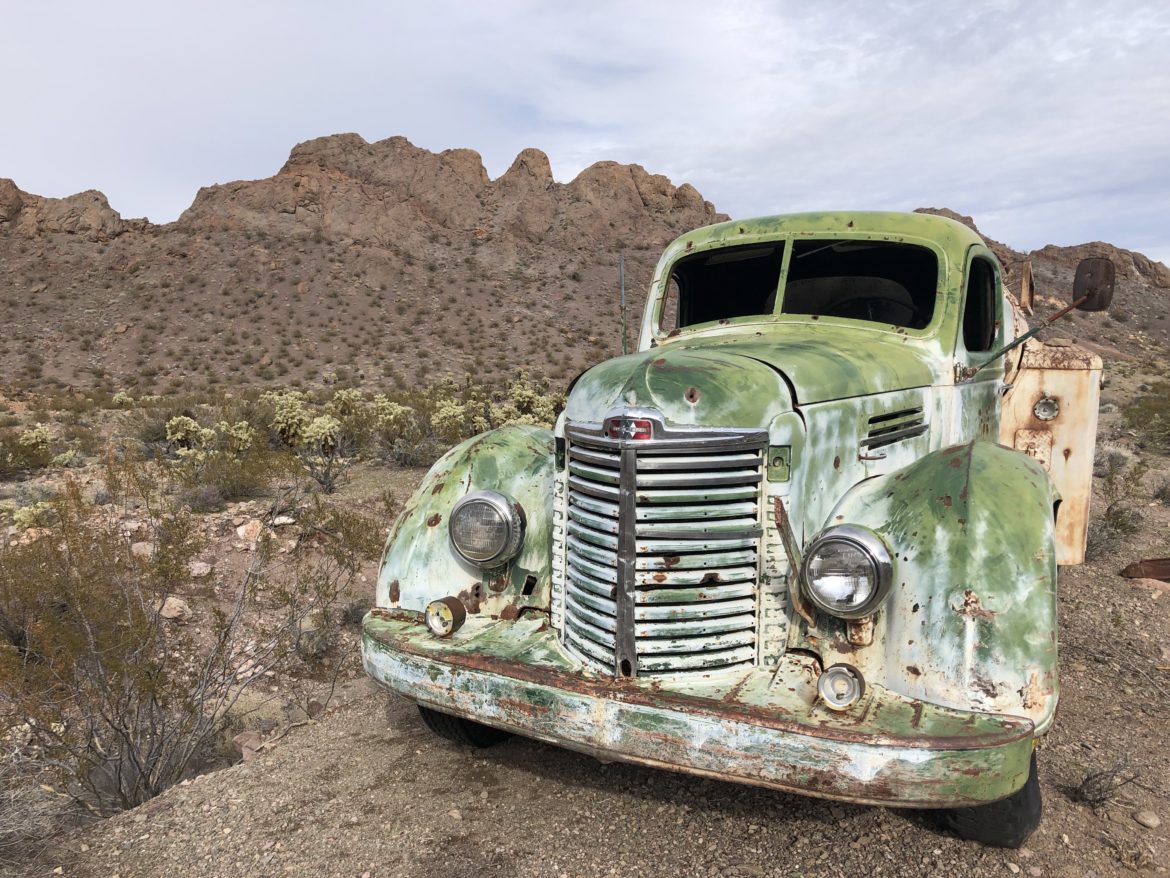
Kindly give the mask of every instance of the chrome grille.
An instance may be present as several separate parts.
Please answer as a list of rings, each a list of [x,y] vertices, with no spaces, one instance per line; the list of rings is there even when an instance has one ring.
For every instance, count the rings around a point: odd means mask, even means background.
[[[625,441],[571,428],[568,434],[564,604],[565,645],[585,661],[617,675],[700,672],[756,662],[757,599],[760,559],[760,504],[764,435],[705,431],[701,438]]]

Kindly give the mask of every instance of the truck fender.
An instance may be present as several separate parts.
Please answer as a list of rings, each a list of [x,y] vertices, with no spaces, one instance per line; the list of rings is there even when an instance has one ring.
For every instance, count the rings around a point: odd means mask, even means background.
[[[954,707],[1028,717],[1041,734],[1051,723],[1058,700],[1054,504],[1057,495],[1043,466],[1026,455],[983,440],[930,453],[904,469],[859,483],[841,500],[827,523],[859,523],[879,533],[895,557],[891,593],[874,618],[873,639],[868,645],[848,646],[844,630],[833,640],[866,677],[909,697]]]
[[[397,517],[391,529],[378,575],[376,598],[377,606],[422,611],[430,601],[446,596],[457,596],[469,612],[500,618],[516,618],[524,607],[547,609],[549,603],[554,465],[552,432],[548,429],[515,424],[484,433],[453,447],[435,463]],[[469,492],[495,489],[520,504],[525,520],[524,542],[516,557],[499,568],[487,571],[462,559],[450,544],[448,525],[450,513],[456,502]]]

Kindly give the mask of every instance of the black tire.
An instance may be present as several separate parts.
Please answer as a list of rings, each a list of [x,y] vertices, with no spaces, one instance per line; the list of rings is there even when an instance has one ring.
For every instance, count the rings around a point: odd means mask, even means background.
[[[510,733],[466,719],[437,711],[419,704],[418,709],[424,723],[433,733],[458,744],[479,748],[490,747],[510,737]]]
[[[1042,799],[1038,778],[1036,753],[1032,753],[1029,778],[1021,789],[1004,799],[985,805],[940,811],[941,822],[961,838],[991,846],[1006,848],[1019,848],[1039,825],[1042,813]]]

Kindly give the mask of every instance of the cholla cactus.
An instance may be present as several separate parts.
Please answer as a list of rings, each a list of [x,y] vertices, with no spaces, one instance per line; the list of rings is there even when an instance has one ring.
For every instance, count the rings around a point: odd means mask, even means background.
[[[39,423],[34,427],[26,430],[17,437],[17,444],[30,452],[41,452],[48,449],[50,438],[49,429],[44,425]]]
[[[176,447],[179,452],[203,451],[216,440],[216,434],[213,429],[201,427],[193,418],[186,416],[177,416],[169,420],[166,425],[166,433],[167,441]]]
[[[341,424],[338,419],[330,415],[322,415],[314,418],[304,430],[300,444],[315,452],[330,453],[337,450],[341,443]]]
[[[122,408],[131,408],[134,404],[134,398],[124,391],[118,391],[112,398],[112,404],[117,407]]]
[[[216,430],[219,435],[219,441],[227,451],[237,456],[246,453],[253,447],[256,436],[256,430],[246,421],[241,420],[233,424],[221,422],[216,425]]]
[[[522,424],[551,427],[555,421],[559,410],[563,407],[565,400],[564,393],[551,391],[546,381],[542,387],[539,382],[532,379],[526,371],[518,374],[509,387],[505,399],[492,405],[490,412],[493,426],[502,426],[510,424]]]
[[[261,401],[273,405],[274,411],[271,425],[287,445],[295,446],[301,443],[305,429],[309,426],[312,416],[305,403],[304,394],[298,391],[271,391],[261,395]]]
[[[44,527],[52,521],[53,506],[45,502],[38,502],[31,505],[16,509],[12,514],[14,524],[21,530],[26,530],[36,527]]]

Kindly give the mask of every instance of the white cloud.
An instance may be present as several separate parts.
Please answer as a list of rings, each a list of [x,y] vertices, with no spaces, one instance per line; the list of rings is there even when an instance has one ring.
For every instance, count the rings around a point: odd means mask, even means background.
[[[599,158],[633,162],[695,185],[721,209],[737,216],[825,207],[900,208],[942,204],[975,216],[988,234],[1022,248],[1096,238],[1170,257],[1170,232],[1163,230],[1170,201],[1170,54],[1170,6],[1135,0],[1075,0],[1064,4],[1002,0],[979,4],[914,0],[883,4],[771,2],[546,3],[521,0],[491,3],[277,2],[170,4],[112,1],[105,4],[31,4],[5,13],[10,69],[22,72],[6,98],[0,142],[0,171],[31,191],[55,195],[101,187],[124,214],[171,220],[189,203],[198,184],[272,174],[295,141],[351,129],[372,140],[401,133],[425,148],[474,147],[497,176],[526,145],[544,148],[562,180]]]

